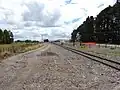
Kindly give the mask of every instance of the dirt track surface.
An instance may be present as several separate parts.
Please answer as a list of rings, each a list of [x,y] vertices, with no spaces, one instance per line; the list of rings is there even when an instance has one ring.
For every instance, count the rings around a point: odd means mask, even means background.
[[[88,59],[63,49],[63,48],[49,44],[46,48],[41,51],[42,50],[38,50],[30,53],[12,57],[7,60],[3,60],[5,61],[0,64],[0,90],[118,90],[120,82],[120,72],[112,69],[96,62],[89,60]]]

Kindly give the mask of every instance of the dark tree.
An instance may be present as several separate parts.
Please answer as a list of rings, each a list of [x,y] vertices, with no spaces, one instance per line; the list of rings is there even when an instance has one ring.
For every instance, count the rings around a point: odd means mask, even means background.
[[[3,32],[1,28],[0,30],[0,44],[4,43],[3,42]]]
[[[13,33],[10,31],[5,30],[7,29],[4,30],[0,29],[0,44],[8,44],[13,43],[14,39]]]
[[[112,7],[113,6],[109,6],[107,7],[98,14],[97,17],[90,16],[89,15],[86,19],[77,29],[78,30],[74,30],[71,35],[72,35],[71,38],[75,43],[77,32],[81,38],[80,37],[80,41],[85,42],[94,41],[98,43],[109,43],[120,44],[120,1],[117,0],[117,3]]]
[[[73,47],[75,44],[76,36],[78,32],[76,31],[78,30],[73,30],[72,34],[71,35],[71,39],[73,43]]]
[[[10,44],[10,37],[9,33],[5,28],[3,38],[3,43],[8,44]]]
[[[15,42],[14,41],[14,37],[12,32],[10,31],[9,30],[10,42],[11,43]]]

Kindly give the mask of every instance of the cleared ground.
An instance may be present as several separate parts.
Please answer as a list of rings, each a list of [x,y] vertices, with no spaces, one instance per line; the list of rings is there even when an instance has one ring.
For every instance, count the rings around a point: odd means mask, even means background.
[[[120,72],[98,63],[90,60],[84,57],[77,55],[62,48],[54,45],[49,44],[46,48],[37,50],[33,52],[28,53],[15,56],[3,61],[0,66],[0,90],[118,90],[120,82]]]

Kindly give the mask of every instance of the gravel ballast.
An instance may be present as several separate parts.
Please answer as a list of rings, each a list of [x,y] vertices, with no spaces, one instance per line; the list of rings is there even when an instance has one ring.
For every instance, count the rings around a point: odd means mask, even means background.
[[[119,90],[120,80],[120,71],[118,71],[103,65],[94,61],[88,59],[82,56],[75,54],[60,47],[53,45],[49,44],[47,49],[46,49],[42,51],[40,50],[29,53],[24,55],[11,57],[9,60],[6,60],[0,64],[0,90]]]

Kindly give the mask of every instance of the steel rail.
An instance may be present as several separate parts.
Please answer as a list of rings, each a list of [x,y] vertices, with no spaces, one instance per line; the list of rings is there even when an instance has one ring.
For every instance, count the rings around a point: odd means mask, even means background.
[[[80,50],[79,50],[66,46],[54,43],[52,43],[63,48],[69,51],[73,52],[77,54],[85,57],[89,59],[100,63],[110,67],[119,71],[120,71],[120,62],[115,61],[113,60],[107,59],[103,57],[98,56],[85,52],[84,52]]]

